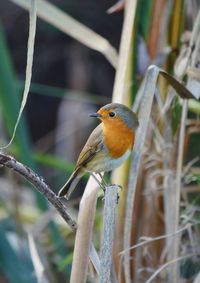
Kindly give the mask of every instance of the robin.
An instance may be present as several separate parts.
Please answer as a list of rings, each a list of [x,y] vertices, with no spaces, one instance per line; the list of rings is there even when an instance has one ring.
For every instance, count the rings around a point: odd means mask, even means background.
[[[69,200],[70,195],[84,174],[88,172],[95,177],[94,173],[98,173],[101,177],[101,172],[108,172],[120,166],[129,156],[133,148],[135,136],[135,131],[139,124],[136,114],[130,109],[124,105],[117,103],[111,103],[104,106],[95,113],[88,116],[100,119],[103,122],[95,128],[89,137],[79,156],[75,169],[64,186],[60,190],[58,193],[59,198],[65,196]]]

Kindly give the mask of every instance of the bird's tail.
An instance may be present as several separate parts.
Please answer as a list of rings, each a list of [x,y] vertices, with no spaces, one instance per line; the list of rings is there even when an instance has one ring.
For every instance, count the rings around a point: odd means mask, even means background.
[[[58,193],[58,197],[64,197],[64,196],[68,199],[69,199],[71,194],[75,188],[82,177],[84,173],[83,171],[78,168],[78,169],[74,171],[67,181],[59,191]]]

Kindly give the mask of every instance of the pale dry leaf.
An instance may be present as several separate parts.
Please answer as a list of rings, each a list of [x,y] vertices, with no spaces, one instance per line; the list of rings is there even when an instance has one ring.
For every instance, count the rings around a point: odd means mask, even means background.
[[[125,104],[127,104],[126,97],[127,90],[126,88],[127,76],[127,72],[130,60],[130,53],[132,42],[133,34],[133,30],[137,1],[135,0],[129,0],[127,2],[125,15],[122,32],[121,39],[119,55],[119,59],[118,66],[115,78],[112,100],[113,102],[117,102]]]
[[[120,11],[124,9],[125,4],[125,0],[119,0],[119,1],[109,8],[107,11],[108,14],[112,14]]]
[[[38,16],[58,29],[78,41],[90,48],[95,50],[101,53],[105,56],[112,66],[116,68],[118,63],[118,57],[116,49],[109,43],[107,39],[96,33],[75,19],[52,4],[47,1],[42,0],[38,0]],[[9,0],[22,7],[28,10],[30,6],[30,0]]]
[[[39,254],[38,249],[39,247],[34,237],[30,232],[28,235],[28,241],[30,253],[33,264],[35,270],[35,274],[38,282],[41,283],[49,283],[49,281],[46,276],[45,271],[46,269]]]
[[[30,4],[30,8],[29,15],[30,16],[29,23],[29,34],[28,41],[27,56],[26,73],[25,84],[22,101],[16,123],[15,124],[12,136],[10,142],[6,145],[0,148],[0,149],[4,149],[11,145],[12,142],[15,136],[15,135],[21,116],[27,101],[28,95],[30,88],[31,79],[32,75],[32,71],[33,57],[34,51],[35,35],[36,31],[37,7],[37,0],[31,0]]]

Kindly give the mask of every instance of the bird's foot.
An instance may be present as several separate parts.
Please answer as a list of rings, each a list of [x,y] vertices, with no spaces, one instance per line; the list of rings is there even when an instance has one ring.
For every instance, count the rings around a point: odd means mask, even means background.
[[[119,202],[120,196],[118,192],[117,195],[117,202],[116,200],[117,204],[119,204]]]
[[[101,187],[101,188],[103,192],[102,202],[106,201],[105,200],[106,187],[104,186]]]
[[[119,190],[120,189],[122,192],[123,188],[121,185],[117,184],[112,184],[112,186],[117,186]]]
[[[106,190],[108,187],[114,186],[118,188],[116,189],[120,189],[122,192],[123,188],[121,185],[115,184],[108,184],[110,185],[102,186],[101,187],[101,188],[103,192],[102,202],[106,201],[105,200],[105,196]],[[117,205],[119,203],[120,195],[119,191],[117,194]]]

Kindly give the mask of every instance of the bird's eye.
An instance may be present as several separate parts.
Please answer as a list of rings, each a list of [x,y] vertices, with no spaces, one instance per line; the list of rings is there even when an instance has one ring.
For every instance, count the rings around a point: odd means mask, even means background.
[[[109,112],[109,116],[112,117],[113,117],[117,114],[114,112]]]

